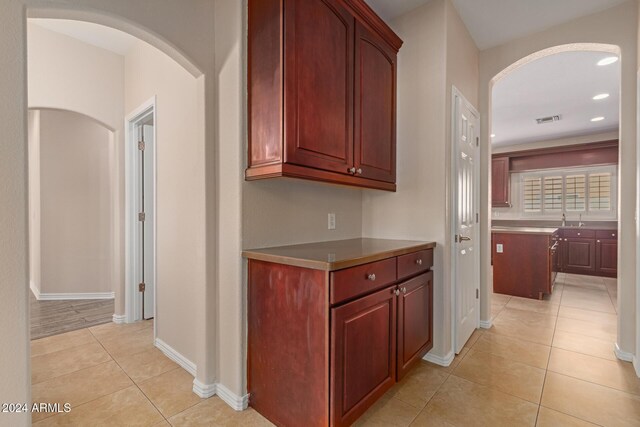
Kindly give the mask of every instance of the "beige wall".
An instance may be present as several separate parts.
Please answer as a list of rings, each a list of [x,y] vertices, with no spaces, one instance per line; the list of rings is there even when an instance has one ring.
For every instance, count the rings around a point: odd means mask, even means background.
[[[367,191],[363,193],[363,235],[370,237],[395,238],[436,241],[434,275],[434,347],[431,354],[442,358],[452,355],[451,332],[450,235],[449,209],[450,173],[450,112],[452,84],[456,86],[472,104],[477,104],[478,90],[478,50],[449,0],[435,0],[394,20],[391,25],[404,41],[398,60],[398,129],[397,138],[398,192],[388,193]]]
[[[202,91],[198,80],[169,57],[145,42],[138,41],[126,56],[124,63],[124,77],[125,111],[129,114],[152,97],[156,96],[156,210],[156,290],[157,336],[191,361],[198,363],[201,328],[204,321],[204,306],[200,305],[204,297],[205,281],[205,249],[204,136],[200,130],[203,125],[203,111],[199,108]],[[199,333],[184,333],[195,329]]]
[[[636,347],[635,338],[636,262],[634,237],[636,233],[634,220],[636,191],[636,95],[638,4],[632,0],[616,7],[557,26],[536,34],[513,41],[481,52],[480,59],[480,111],[491,112],[491,84],[493,77],[517,61],[541,51],[558,46],[576,43],[600,43],[619,46],[621,53],[621,94],[619,211],[620,229],[618,291],[618,345],[625,352],[634,353]],[[489,132],[490,114],[484,114],[482,122],[481,147],[485,153],[481,166],[483,175],[482,190],[483,206],[480,214],[486,218],[483,229],[484,252],[482,266],[482,297],[485,313],[489,308],[491,285],[491,278],[489,266],[489,226],[488,222],[490,206],[488,190],[489,186],[489,161],[491,154]]]
[[[111,132],[93,120],[75,113],[51,110],[40,110],[40,121],[40,203],[32,208],[40,211],[41,272],[40,293],[48,294],[65,293],[108,293],[112,291],[110,274],[112,262],[110,248],[111,222],[109,154],[111,142]]]
[[[41,229],[40,174],[40,110],[29,110],[28,115],[28,165],[29,219],[28,223],[29,227],[29,283],[31,288],[35,294],[39,294],[41,289]]]
[[[0,22],[3,35],[0,39],[0,67],[2,71],[0,82],[0,94],[3,100],[0,104],[0,124],[3,134],[0,140],[0,224],[0,299],[0,340],[3,344],[0,353],[0,402],[30,402],[29,325],[27,239],[27,102],[25,90],[27,83],[25,69],[26,41],[23,36],[26,31],[24,4],[18,0],[3,1]],[[30,424],[30,414],[1,414],[0,426],[26,426]]]

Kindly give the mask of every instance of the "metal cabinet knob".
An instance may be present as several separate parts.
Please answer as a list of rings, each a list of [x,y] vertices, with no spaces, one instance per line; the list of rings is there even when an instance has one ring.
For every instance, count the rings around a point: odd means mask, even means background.
[[[348,172],[354,174],[356,172],[356,168],[354,167],[352,167],[348,169]]]
[[[617,235],[614,233],[612,233],[612,237],[615,237]]]
[[[402,289],[402,293],[405,294],[406,294],[407,290],[406,287],[403,287]]]
[[[422,259],[418,259],[414,262],[418,265],[422,265],[423,263]]]
[[[565,238],[564,241],[567,242],[569,240]]]
[[[582,233],[577,233],[578,236],[582,235],[580,234]]]
[[[363,169],[359,168],[356,170],[356,173],[361,175],[363,171],[361,170]]]
[[[400,294],[400,290],[396,288],[393,292],[396,296]]]
[[[367,276],[367,279],[371,281],[375,281],[376,279],[376,275],[372,273]]]
[[[597,243],[600,243],[600,240],[597,240]]]

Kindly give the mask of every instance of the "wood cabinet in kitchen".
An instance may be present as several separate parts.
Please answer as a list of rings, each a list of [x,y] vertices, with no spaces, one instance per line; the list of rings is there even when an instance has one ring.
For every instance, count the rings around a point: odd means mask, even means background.
[[[617,230],[597,230],[585,228],[566,228],[561,231],[562,241],[562,260],[561,271],[568,273],[601,276],[617,277]]]
[[[285,176],[395,191],[396,165],[395,159],[396,109],[396,57],[402,41],[370,8],[363,0],[249,0],[248,56],[249,126],[248,168],[245,175],[247,180]]]
[[[492,160],[492,182],[491,189],[492,207],[511,207],[510,198],[510,184],[509,161],[509,157],[494,157]]]
[[[249,405],[278,426],[298,426],[303,419],[305,425],[330,426],[350,425],[403,376],[433,347],[433,249],[436,244],[373,239],[354,239],[342,241],[245,251],[243,255],[249,259],[248,274],[248,377]]]

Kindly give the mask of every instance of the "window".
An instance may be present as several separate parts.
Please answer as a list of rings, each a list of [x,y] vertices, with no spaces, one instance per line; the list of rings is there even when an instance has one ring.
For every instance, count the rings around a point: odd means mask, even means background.
[[[589,209],[592,211],[611,211],[611,187],[612,173],[598,173],[589,175]]]
[[[541,212],[541,196],[542,192],[541,187],[541,178],[537,177],[525,177],[523,186],[524,190],[524,211],[529,213],[534,212]]]
[[[547,170],[521,174],[521,192],[522,208],[524,213],[533,216],[549,216],[556,217],[566,212],[601,218],[614,218],[616,214],[615,210],[616,166],[598,167],[563,170]]]

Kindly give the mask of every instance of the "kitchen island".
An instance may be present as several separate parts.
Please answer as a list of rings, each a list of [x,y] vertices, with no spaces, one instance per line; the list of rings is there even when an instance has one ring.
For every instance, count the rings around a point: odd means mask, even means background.
[[[244,251],[243,256],[248,259],[248,386],[250,406],[275,424],[281,426],[337,426],[350,425],[399,380],[433,347],[433,249],[436,243],[375,239],[351,239]]]
[[[550,227],[492,227],[493,292],[503,294],[538,299],[542,299],[545,294],[551,294],[559,265],[558,250],[558,228]]]

